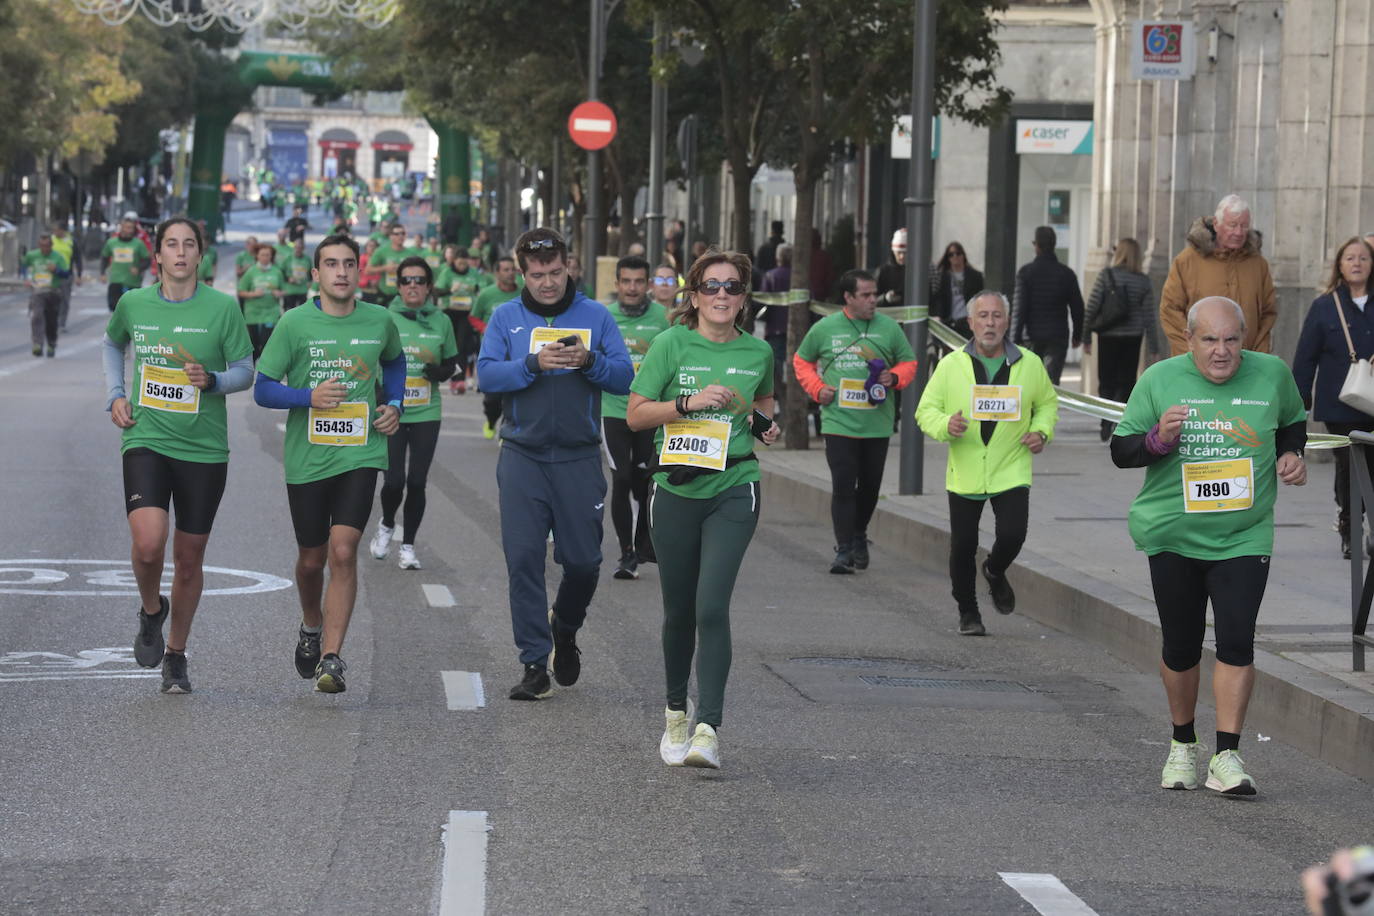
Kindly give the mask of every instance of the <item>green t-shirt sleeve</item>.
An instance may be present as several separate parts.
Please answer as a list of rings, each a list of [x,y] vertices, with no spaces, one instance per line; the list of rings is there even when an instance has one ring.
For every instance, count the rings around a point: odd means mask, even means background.
[[[279,323],[269,338],[257,362],[257,371],[279,381],[287,376],[295,350],[293,323],[289,317],[293,312],[288,312]]]
[[[1164,410],[1155,403],[1155,382],[1159,375],[1155,367],[1166,365],[1163,361],[1147,369],[1131,392],[1123,412],[1123,417],[1116,430],[1116,435],[1121,436],[1144,434],[1155,426]]]
[[[819,337],[817,330],[822,324],[818,322],[810,328],[796,352],[804,361],[813,363],[818,361],[819,355]]]
[[[671,338],[666,332],[654,338],[649,347],[630,387],[631,393],[640,395],[654,401],[662,400],[676,369],[676,361],[671,351]]]
[[[440,361],[459,355],[452,323],[441,315],[437,317],[441,325],[443,338],[441,342],[440,353]]]
[[[122,306],[122,301],[116,307],[107,323],[106,334],[112,341],[121,346],[127,344],[131,337],[128,326],[126,309]]]
[[[113,247],[113,239],[108,239],[102,247],[100,257],[103,259],[112,257]]]
[[[253,275],[253,271],[250,267],[238,281],[237,288],[239,292],[250,292],[253,288],[252,281]]]
[[[887,345],[890,353],[894,354],[894,365],[900,363],[914,361],[916,357],[904,330],[899,323],[894,322],[889,328]]]
[[[251,341],[246,328],[246,324],[242,311],[231,301],[223,310],[223,319],[225,323],[224,342],[224,350],[227,362],[231,362],[251,356],[253,350]]]
[[[765,368],[754,396],[756,400],[760,398],[772,397],[774,392],[774,354],[770,345],[768,347],[764,363]]]
[[[402,352],[402,343],[399,332],[391,318],[387,315],[386,330],[381,356],[381,361],[388,361],[393,359]]]

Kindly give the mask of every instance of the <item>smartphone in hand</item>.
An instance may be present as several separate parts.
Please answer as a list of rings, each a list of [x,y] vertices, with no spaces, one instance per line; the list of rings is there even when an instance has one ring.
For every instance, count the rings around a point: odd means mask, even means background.
[[[774,420],[756,408],[751,416],[751,432],[754,437],[762,441],[765,433],[772,427]]]

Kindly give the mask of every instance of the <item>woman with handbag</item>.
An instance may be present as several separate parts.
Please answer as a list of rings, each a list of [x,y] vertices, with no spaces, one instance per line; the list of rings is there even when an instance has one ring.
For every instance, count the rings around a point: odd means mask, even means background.
[[[1085,310],[1085,326],[1098,336],[1098,389],[1101,397],[1125,403],[1136,382],[1142,339],[1147,342],[1151,363],[1161,355],[1160,335],[1154,312],[1151,280],[1141,270],[1141,248],[1136,240],[1130,237],[1121,239],[1113,249],[1113,260],[1098,276]],[[1100,437],[1104,443],[1110,439],[1116,423],[1102,419]],[[1085,355],[1093,353],[1091,332],[1082,343]]]
[[[1345,392],[1348,376],[1368,378],[1370,357],[1374,354],[1374,317],[1368,308],[1371,270],[1374,266],[1374,248],[1358,237],[1352,237],[1337,249],[1330,277],[1323,294],[1314,300],[1306,316],[1293,361],[1293,372],[1306,406],[1312,410],[1313,418],[1324,423],[1331,434],[1344,435],[1356,430],[1374,431],[1374,415],[1346,403],[1354,398]],[[1342,555],[1349,560],[1351,530],[1349,480],[1350,448],[1336,449],[1335,497],[1339,510],[1337,526],[1341,539]]]

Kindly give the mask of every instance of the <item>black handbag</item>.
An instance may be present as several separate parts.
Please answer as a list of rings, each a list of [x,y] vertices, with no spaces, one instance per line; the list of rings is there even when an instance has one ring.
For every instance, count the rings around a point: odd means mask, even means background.
[[[1104,269],[1108,284],[1090,330],[1099,333],[1112,329],[1125,321],[1129,314],[1129,306],[1123,293],[1117,287],[1109,267]]]

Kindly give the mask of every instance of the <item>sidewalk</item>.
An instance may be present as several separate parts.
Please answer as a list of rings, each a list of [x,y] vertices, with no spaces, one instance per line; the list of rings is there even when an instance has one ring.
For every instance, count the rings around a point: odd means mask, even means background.
[[[1352,673],[1350,563],[1340,557],[1332,489],[1334,463],[1311,462],[1305,488],[1279,487],[1274,561],[1257,627],[1256,656],[1257,680],[1246,729],[1272,734],[1365,780],[1374,781],[1374,672]],[[1098,434],[1098,420],[1063,411],[1055,440],[1035,462],[1028,542],[1008,575],[1017,592],[1017,612],[1094,642],[1145,672],[1158,669],[1160,637],[1146,558],[1134,548],[1127,529],[1127,510],[1143,479],[1144,469],[1117,470]],[[881,499],[868,536],[936,571],[948,570],[948,507],[944,487],[945,445],[924,439],[924,495],[898,496],[899,448],[894,435]],[[759,450],[766,494],[814,517],[825,526],[816,535],[829,538],[829,476],[821,441],[813,439],[809,451]],[[980,603],[995,639],[997,618],[980,577]],[[984,512],[979,543],[987,549],[993,540],[993,514]],[[958,622],[952,599],[941,595],[948,602],[951,629]],[[1204,667],[1212,665],[1210,626]],[[1210,687],[1204,682],[1203,699],[1210,702]]]

